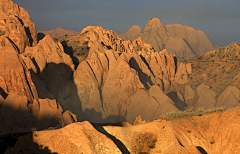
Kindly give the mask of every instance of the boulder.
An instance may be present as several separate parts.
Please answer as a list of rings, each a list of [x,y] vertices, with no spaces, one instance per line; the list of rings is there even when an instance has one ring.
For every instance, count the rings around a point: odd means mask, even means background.
[[[146,123],[146,121],[142,119],[141,115],[140,115],[137,117],[136,118],[134,122],[134,125],[145,123]]]

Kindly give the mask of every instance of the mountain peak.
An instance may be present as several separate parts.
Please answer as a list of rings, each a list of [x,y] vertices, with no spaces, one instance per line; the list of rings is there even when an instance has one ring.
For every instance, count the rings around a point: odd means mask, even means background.
[[[155,17],[153,18],[147,22],[149,23],[147,24],[159,24],[163,25],[159,18]]]
[[[56,30],[66,30],[60,27],[53,29]]]
[[[159,21],[161,20],[156,17],[155,17],[150,20],[148,22],[144,29],[144,31],[148,31],[153,27],[159,28],[157,29],[160,30],[160,29],[164,31],[166,31],[165,27],[161,21]]]
[[[140,26],[136,25],[134,25],[130,28],[129,28],[128,32],[129,31],[141,32],[142,31]]]

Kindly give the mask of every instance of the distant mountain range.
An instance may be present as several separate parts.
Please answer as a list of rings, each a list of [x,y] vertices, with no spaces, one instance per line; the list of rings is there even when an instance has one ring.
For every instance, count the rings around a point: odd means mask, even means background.
[[[161,21],[157,18],[155,17],[150,20],[145,27],[143,33],[141,29],[138,25],[133,25],[127,32],[120,35],[118,36],[124,40],[133,40],[141,36],[144,41],[145,42],[150,44],[153,46],[154,50],[158,52],[164,49],[167,49],[168,53],[176,55],[178,59],[187,58],[192,57],[190,56],[198,55],[203,53],[208,52],[214,49],[214,47],[209,39],[204,32],[195,29],[191,27],[180,24],[173,24],[163,25]]]
[[[62,28],[55,28],[57,29],[46,31],[37,31],[37,33],[43,33],[44,35],[48,35],[47,34],[51,36],[51,37],[55,37],[67,35],[77,35],[81,33],[79,32],[78,32],[71,30],[66,30]]]

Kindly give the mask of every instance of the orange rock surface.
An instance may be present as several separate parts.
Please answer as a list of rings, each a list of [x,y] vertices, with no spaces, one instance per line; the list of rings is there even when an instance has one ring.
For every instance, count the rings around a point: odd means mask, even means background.
[[[236,154],[240,152],[240,148],[239,144],[240,134],[238,130],[240,117],[240,107],[224,111],[219,111],[211,113],[195,115],[188,114],[173,116],[156,120],[152,122],[123,127],[109,126],[94,127],[87,121],[84,122],[74,123],[57,130],[49,130],[16,135],[17,140],[15,144],[6,149],[5,153],[13,153],[29,151],[42,151],[48,149],[49,152],[56,153],[130,153],[134,154],[141,153],[147,153],[151,154],[160,153],[194,153],[198,154],[205,153],[213,153]],[[23,144],[23,141],[27,142],[29,144]],[[0,142],[5,138],[1,137]],[[30,145],[36,145],[34,146],[27,147]],[[13,137],[10,134],[9,137]]]
[[[139,153],[239,153],[239,119],[240,111],[239,107],[240,95],[239,57],[240,47],[239,43],[233,43],[228,46],[214,50],[208,53],[192,57],[185,60],[177,60],[176,55],[170,54],[164,49],[156,53],[150,44],[145,43],[143,39],[132,34],[136,39],[132,41],[123,41],[114,31],[105,29],[99,26],[89,26],[83,29],[79,35],[52,38],[48,35],[44,36],[37,44],[35,27],[26,11],[9,0],[0,0],[0,54],[0,153]],[[184,33],[178,33],[182,30],[177,29],[174,33],[179,36],[168,39],[172,34],[167,31],[165,26],[157,18],[153,18],[148,24],[144,31],[151,32],[155,29],[165,30],[160,38],[164,41],[178,41],[184,46],[181,42],[183,36],[187,41],[188,35],[184,32],[189,29],[182,26]],[[137,33],[141,30],[137,25],[130,30]],[[166,43],[160,46],[166,48]],[[191,29],[191,33],[195,33],[195,30]],[[193,41],[197,48],[201,48]],[[147,33],[145,37],[151,37]]]

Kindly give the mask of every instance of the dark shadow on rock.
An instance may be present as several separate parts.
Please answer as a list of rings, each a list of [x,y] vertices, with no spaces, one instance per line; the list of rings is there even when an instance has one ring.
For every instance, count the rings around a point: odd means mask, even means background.
[[[70,56],[72,60],[74,65],[75,65],[75,70],[79,64],[79,61],[77,57],[73,55],[74,51],[72,46],[68,46],[67,42],[66,41],[62,41],[61,43],[64,49],[64,52]]]
[[[70,45],[69,47],[66,41],[62,41],[61,43],[64,49],[64,52],[69,55],[73,55],[73,49]]]
[[[46,154],[58,154],[56,153],[51,153],[51,151],[46,147],[43,149],[40,148],[38,144],[34,143],[33,138],[32,139],[33,133],[31,132],[24,132],[26,133],[20,132],[16,132],[14,133],[10,133],[0,136],[0,153],[3,154],[12,154],[27,153]]]
[[[110,46],[106,46],[102,41],[101,43],[102,45],[107,47],[108,50],[111,50],[113,48]]]
[[[151,69],[151,68],[147,62],[145,58],[145,56],[144,58],[141,54],[140,56],[143,61],[147,66],[150,71],[154,77],[155,77],[155,76],[152,70]]]
[[[139,66],[135,59],[132,57],[129,62],[130,67],[137,71],[138,73],[139,78],[142,84],[144,85],[145,89],[149,90],[150,88],[149,84],[150,85],[153,85],[153,82],[151,80],[150,76],[149,76],[143,72],[142,71]]]
[[[0,95],[5,99],[6,99],[8,95],[2,88],[1,86],[0,89]]]
[[[126,121],[125,117],[117,115],[109,115],[105,118],[99,118],[102,117],[103,113],[98,112],[94,109],[84,109],[86,110],[82,112],[83,116],[79,118],[79,121],[86,121],[93,122],[89,119],[92,119],[92,116],[97,117],[95,118],[99,119],[99,122],[95,122],[94,125],[99,125],[103,126],[104,125],[100,125],[104,123],[104,124],[115,125],[117,125],[115,126],[120,125],[121,120],[122,121]],[[112,122],[110,121],[115,121],[117,122]]]
[[[112,140],[123,154],[130,154],[130,153],[124,144],[114,136],[108,133],[104,128],[100,126],[101,127],[96,127],[96,130],[100,132],[101,133],[102,133]]]
[[[1,104],[0,109],[0,153],[12,154],[25,153],[29,153],[50,154],[51,152],[47,148],[43,149],[41,149],[40,145],[36,144],[33,140],[33,136],[32,131],[34,130],[39,131],[50,128],[51,127],[56,129],[61,127],[58,126],[59,122],[59,118],[53,117],[51,121],[47,127],[39,127],[38,128],[39,124],[46,123],[44,122],[49,121],[49,117],[47,115],[42,117],[39,119],[34,117],[30,114],[31,110],[20,110],[24,108],[22,107],[21,107],[17,110],[8,106],[8,102],[3,103],[5,104]],[[10,93],[6,98],[5,101],[9,98],[7,97],[12,97]],[[14,98],[20,101],[22,99],[20,98]],[[30,101],[29,103],[28,101],[28,106],[31,105]]]
[[[177,70],[177,57],[174,57],[175,70],[174,74],[176,74]]]
[[[55,64],[57,63],[47,63],[44,69],[41,71],[35,59],[36,58],[33,58],[31,59],[37,70],[37,71],[36,75],[32,69],[30,69],[30,72],[34,80],[33,79],[34,85],[35,85],[39,95],[39,98],[43,98],[41,99],[48,98],[48,97],[42,95],[42,93],[48,92],[46,91],[42,91],[43,88],[42,85],[52,94],[56,97],[58,92],[68,84],[73,78],[73,72],[71,68],[67,65],[63,63]],[[54,98],[50,98],[48,99],[52,99]]]
[[[57,117],[50,117],[47,115],[42,115],[40,119],[36,117],[31,114],[32,110],[26,110],[26,107],[31,109],[32,103],[26,100],[22,99],[23,96],[12,98],[17,95],[13,95],[9,94],[7,98],[4,101],[4,104],[2,101],[0,108],[0,135],[5,133],[12,132],[19,132],[24,131],[22,132],[34,130],[39,131],[52,127],[56,128],[59,127],[60,121],[61,120]],[[16,99],[17,100],[19,101],[19,105],[26,104],[28,105],[26,106],[21,106],[17,109],[14,108],[9,106],[8,104],[16,103]]]
[[[6,37],[12,44],[15,50],[19,53],[20,53],[20,50],[19,49],[12,40],[8,37]]]
[[[45,34],[40,32],[38,32],[37,35],[37,42],[39,42],[41,40],[45,37]]]
[[[202,153],[200,154],[208,154],[202,147],[198,146],[195,147]]]
[[[189,42],[184,39],[183,38],[184,41],[194,54],[194,55],[198,55],[195,50],[194,51],[192,47],[189,43]],[[185,56],[185,58],[186,58],[186,57]]]
[[[48,63],[41,73],[38,65],[34,58],[32,58],[32,60],[35,66],[35,67],[40,71],[35,74],[31,69],[30,71],[32,75],[34,80],[33,79],[34,85],[35,85],[39,95],[39,98],[46,99],[44,98],[53,99],[58,99],[57,96],[60,91],[66,87],[70,82],[71,84],[71,92],[72,93],[65,97],[75,97],[74,101],[81,107],[82,106],[82,102],[77,94],[78,92],[77,85],[74,83],[73,78],[73,72],[69,66],[63,63],[56,64],[54,63]],[[96,110],[92,108],[90,109],[86,108],[83,112],[83,108],[79,108],[79,113],[74,113],[76,112],[68,108],[67,109],[69,110],[73,113],[77,115],[81,115],[82,116],[78,117],[78,121],[87,121],[92,122],[91,119],[95,119],[95,121],[98,119],[100,123],[103,122],[109,122],[116,121],[118,122],[125,121],[125,117],[116,115],[109,115],[105,118],[103,120],[102,116],[104,113],[97,112]],[[66,111],[66,109],[62,105],[63,111]],[[44,86],[48,91],[43,91]],[[57,100],[60,105],[61,105],[61,102]],[[47,97],[53,95],[55,97]],[[47,92],[51,94],[48,95]],[[98,92],[101,93],[101,90]],[[77,95],[72,95],[72,94],[76,94]]]
[[[175,106],[180,110],[183,111],[187,108],[188,108],[188,105],[178,97],[177,93],[173,91],[170,92],[166,95],[173,101]]]
[[[40,70],[39,66],[38,66],[36,61],[34,57],[31,59],[33,63],[37,70],[37,74],[41,73],[40,72]]]
[[[32,133],[29,133],[29,131],[34,130],[40,131],[52,127],[56,127],[60,123],[58,117],[53,117],[51,121],[47,127],[41,125],[47,122],[51,118],[47,115],[45,116],[41,116],[41,120],[37,118],[32,115],[30,110],[22,110],[22,108],[15,109],[8,106],[6,102],[0,106],[0,143],[0,147],[1,153],[24,153],[33,150],[29,153],[49,153],[48,149],[41,150],[37,144],[33,142],[33,138]],[[71,81],[73,80],[73,72],[69,72],[70,68],[69,66],[63,63],[60,64],[50,63],[46,65],[46,66],[41,73],[40,69],[35,59],[32,60],[38,71],[36,74],[30,69],[31,74],[36,76],[38,80],[33,81],[39,94],[41,88],[36,85],[44,85],[52,93],[58,93],[58,91],[51,91],[52,84],[59,86],[59,90]],[[83,117],[78,117],[79,121],[87,120],[91,122],[90,119],[96,117],[96,118],[100,117],[100,121],[108,122],[112,119],[120,119],[117,122],[124,120],[124,117],[112,115],[110,115],[103,119],[101,118],[103,113],[96,112],[94,109],[87,109],[83,111],[79,109],[82,113]],[[115,137],[108,134],[111,138],[119,147],[123,151],[129,153],[124,145],[118,140]],[[0,93],[6,100],[11,97],[16,97],[13,94],[5,92],[1,87]],[[26,104],[28,108],[32,108],[33,102],[26,101],[22,104]],[[74,84],[71,90],[76,90],[70,93],[77,93],[77,87],[74,82]],[[80,98],[77,98],[76,100],[82,107]],[[43,76],[51,77],[51,80],[46,80]],[[24,133],[24,135],[17,136],[15,136],[20,133]],[[22,101],[21,97],[14,100]],[[43,84],[36,84],[36,82],[40,82]],[[8,150],[14,150],[9,152],[7,152]],[[73,114],[75,112],[70,110]],[[68,71],[69,75],[66,75]],[[54,80],[57,83],[53,83]],[[48,98],[47,96],[43,98]],[[11,135],[14,133],[16,135]],[[12,101],[11,99],[8,100]]]
[[[21,23],[24,28],[25,31],[29,41],[30,45],[31,47],[33,43],[33,40],[29,27],[26,27],[23,22],[22,19],[19,18],[19,17],[15,16],[17,18],[18,18],[18,19]]]
[[[33,42],[33,40],[29,27],[26,27],[24,26],[25,31],[29,39],[30,46],[32,46]]]

